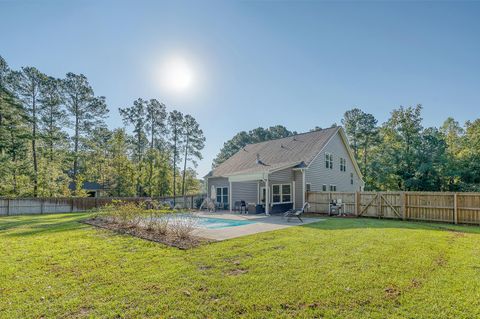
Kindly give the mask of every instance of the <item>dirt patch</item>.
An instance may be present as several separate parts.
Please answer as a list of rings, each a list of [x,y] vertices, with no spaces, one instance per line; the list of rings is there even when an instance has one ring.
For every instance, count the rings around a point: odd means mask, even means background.
[[[161,234],[139,227],[135,227],[125,226],[98,218],[93,218],[82,221],[82,223],[110,230],[116,233],[129,235],[150,241],[164,244],[184,250],[193,248],[203,244],[213,242],[213,240],[192,236],[188,238],[179,238],[166,234]]]
[[[447,263],[447,262],[446,258],[442,255],[440,256],[439,256],[435,259],[435,263],[438,267],[442,267],[446,265]]]
[[[249,271],[246,269],[242,269],[238,268],[240,269],[235,269],[227,271],[226,274],[230,276],[235,276],[247,273]]]
[[[411,285],[410,283],[411,288],[420,288],[422,286],[422,282],[419,280],[415,278],[414,277],[411,281]]]
[[[395,286],[392,286],[385,288],[384,293],[385,291],[385,296],[389,299],[393,299],[398,297],[401,295],[401,291],[396,287]]]

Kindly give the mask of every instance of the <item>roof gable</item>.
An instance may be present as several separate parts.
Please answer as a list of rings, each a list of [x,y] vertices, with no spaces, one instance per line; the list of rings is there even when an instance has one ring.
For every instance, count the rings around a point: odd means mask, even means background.
[[[252,144],[247,145],[220,165],[209,174],[209,177],[234,175],[235,174],[271,171],[279,167],[301,165],[309,165],[310,163],[328,142],[341,128],[339,127],[335,127],[326,129],[294,135],[289,137]],[[260,163],[257,162],[257,153],[259,157]]]

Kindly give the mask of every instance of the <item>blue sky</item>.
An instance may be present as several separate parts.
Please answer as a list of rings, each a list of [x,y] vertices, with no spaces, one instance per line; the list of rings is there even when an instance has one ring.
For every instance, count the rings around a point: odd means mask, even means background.
[[[340,121],[344,111],[356,106],[375,115],[382,123],[393,108],[421,103],[424,107],[423,117],[425,126],[440,125],[449,115],[462,122],[480,117],[480,2],[365,2],[333,2],[177,1],[0,1],[0,53],[13,68],[31,65],[50,75],[61,77],[67,72],[83,73],[88,77],[97,94],[106,96],[110,111],[109,126],[113,128],[122,125],[117,108],[128,106],[138,97],[159,99],[169,107],[196,116],[205,133],[208,142],[198,169],[201,176],[208,172],[211,162],[225,141],[239,131],[279,124],[300,132],[316,126],[325,127]],[[194,75],[190,89],[183,92],[172,92],[159,85],[159,63],[173,56],[180,56],[189,63]]]

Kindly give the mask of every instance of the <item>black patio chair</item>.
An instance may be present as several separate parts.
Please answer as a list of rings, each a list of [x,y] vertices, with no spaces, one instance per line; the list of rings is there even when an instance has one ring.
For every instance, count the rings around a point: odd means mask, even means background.
[[[291,209],[284,213],[284,215],[282,216],[287,218],[287,222],[289,222],[291,217],[297,217],[303,224],[303,219],[302,221],[301,216],[305,211],[305,210],[309,208],[310,206],[308,202],[305,202],[305,203],[301,209]]]

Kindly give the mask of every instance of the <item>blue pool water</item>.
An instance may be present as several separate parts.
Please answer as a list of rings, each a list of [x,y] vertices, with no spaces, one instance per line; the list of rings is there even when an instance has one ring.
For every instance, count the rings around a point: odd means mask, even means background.
[[[243,220],[235,220],[227,219],[215,218],[202,217],[198,218],[198,227],[200,228],[211,229],[220,229],[238,226],[246,225],[256,223],[255,221]]]

